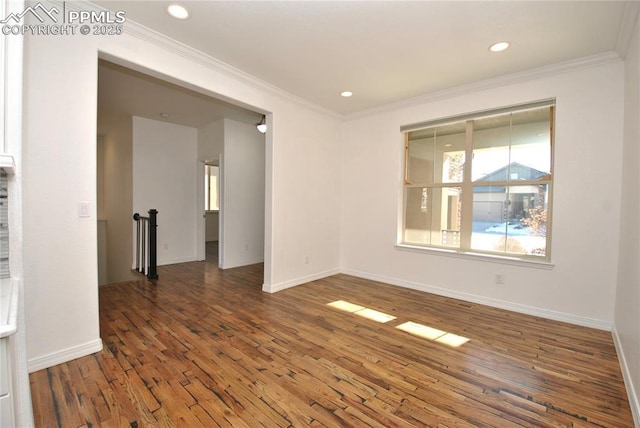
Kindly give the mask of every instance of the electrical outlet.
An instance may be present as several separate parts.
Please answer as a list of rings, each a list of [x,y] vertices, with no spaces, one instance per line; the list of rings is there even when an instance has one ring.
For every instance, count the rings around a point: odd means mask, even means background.
[[[309,264],[310,261],[309,256],[306,256],[305,259],[305,264]]]
[[[495,284],[499,284],[500,285],[504,284],[504,275],[501,273],[496,273],[495,276]]]

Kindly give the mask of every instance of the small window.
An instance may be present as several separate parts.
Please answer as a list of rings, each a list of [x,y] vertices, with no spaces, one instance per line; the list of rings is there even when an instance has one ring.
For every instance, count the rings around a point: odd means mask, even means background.
[[[405,139],[405,175],[402,237],[398,240],[404,245],[443,248],[457,251],[550,260],[550,228],[551,210],[554,101],[546,101],[538,103],[436,121],[403,128]]]
[[[205,211],[219,211],[219,194],[218,189],[219,183],[219,167],[212,165],[205,165]]]

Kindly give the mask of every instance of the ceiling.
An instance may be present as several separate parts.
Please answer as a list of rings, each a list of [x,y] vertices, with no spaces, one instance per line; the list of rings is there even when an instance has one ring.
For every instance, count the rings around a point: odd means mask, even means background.
[[[246,123],[257,124],[263,115],[232,104],[126,68],[106,61],[100,60],[98,71],[98,134],[106,134],[113,124],[123,116],[137,116],[197,128],[223,118],[227,118]]]
[[[181,21],[170,17],[166,11],[167,1],[93,1],[97,5],[113,10],[125,10],[127,19],[162,33],[298,97],[342,115],[347,115],[407,99],[479,81],[612,51],[624,56],[633,19],[637,15],[639,1],[559,1],[274,1],[178,1],[192,13],[188,19]],[[500,53],[492,53],[487,49],[493,42],[508,40],[512,47]],[[340,96],[342,90],[354,91],[349,99]]]

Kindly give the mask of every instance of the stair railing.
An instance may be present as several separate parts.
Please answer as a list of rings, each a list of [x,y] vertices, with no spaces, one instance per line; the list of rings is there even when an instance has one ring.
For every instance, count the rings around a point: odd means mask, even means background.
[[[149,216],[145,217],[135,213],[132,218],[136,221],[136,245],[135,270],[145,275],[150,279],[157,279],[157,218],[158,210],[152,209],[148,211]]]

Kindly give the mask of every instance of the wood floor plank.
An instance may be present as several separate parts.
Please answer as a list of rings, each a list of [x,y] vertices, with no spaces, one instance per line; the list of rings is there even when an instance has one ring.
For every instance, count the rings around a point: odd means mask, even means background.
[[[284,427],[295,426],[464,427],[479,426],[566,427],[632,427],[633,421],[620,369],[610,333],[391,286],[340,274],[270,295],[261,291],[263,270],[261,264],[222,271],[212,262],[196,262],[159,267],[159,281],[142,279],[100,288],[100,322],[104,351],[30,374],[36,427]],[[398,325],[410,321],[471,339],[460,347],[452,347],[399,330]],[[326,305],[339,299],[397,317],[383,324]]]
[[[34,410],[34,424],[40,427],[46,427],[50,426],[55,427],[60,425],[55,403],[54,392],[49,383],[49,370],[41,370],[30,374],[30,381],[32,393],[32,403]]]

